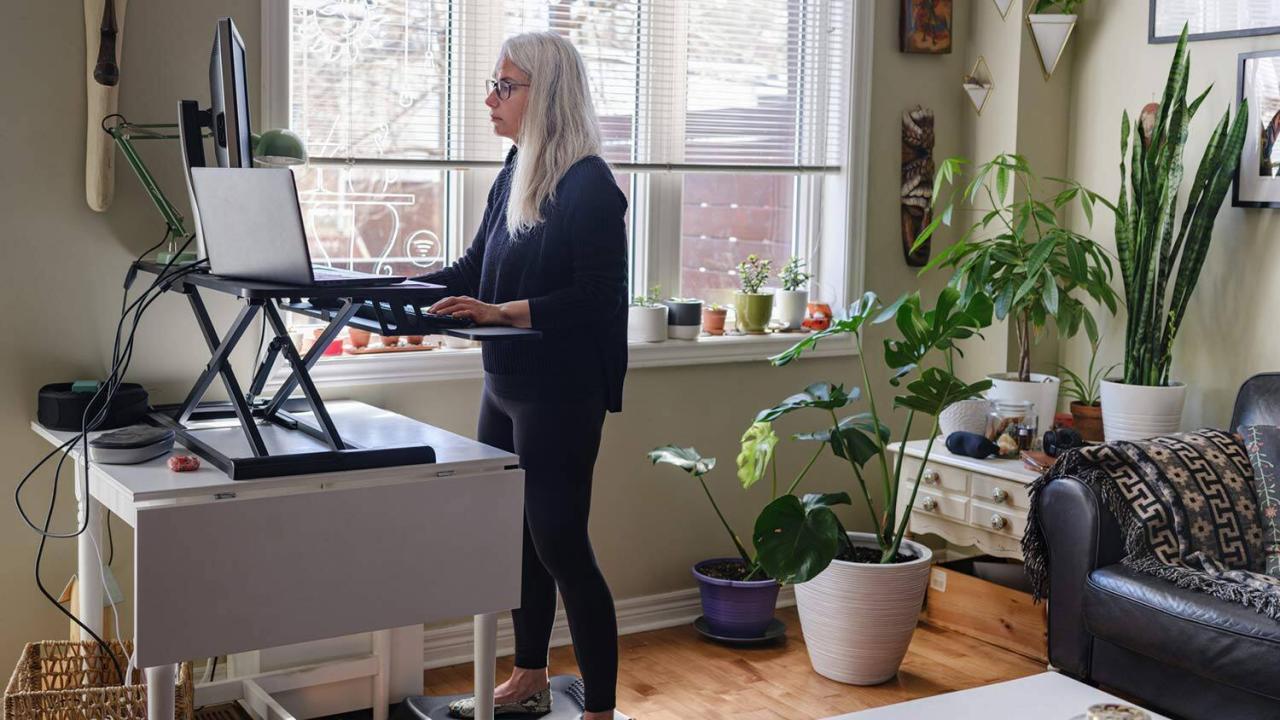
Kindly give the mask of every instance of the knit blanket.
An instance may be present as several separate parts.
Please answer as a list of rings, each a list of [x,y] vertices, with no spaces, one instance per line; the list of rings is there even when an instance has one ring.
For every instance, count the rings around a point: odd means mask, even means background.
[[[1046,486],[1060,478],[1074,478],[1089,486],[1118,520],[1126,554],[1121,562],[1134,570],[1231,602],[1242,604],[1280,621],[1280,579],[1264,574],[1263,532],[1250,460],[1245,446],[1236,436],[1221,430],[1208,429],[1134,442],[1119,441],[1072,450],[1060,456],[1053,466],[1030,486],[1031,510],[1022,546],[1026,569],[1037,601],[1048,595],[1048,549],[1040,527],[1037,497]]]

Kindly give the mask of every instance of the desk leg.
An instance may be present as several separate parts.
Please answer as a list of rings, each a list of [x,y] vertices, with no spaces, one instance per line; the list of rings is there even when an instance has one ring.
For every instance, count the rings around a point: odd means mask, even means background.
[[[495,678],[496,672],[496,653],[497,613],[474,615],[474,672],[475,720],[493,720]]]
[[[372,639],[373,653],[378,661],[378,674],[373,678],[372,707],[372,720],[387,720],[392,666],[391,645],[392,632],[387,630],[372,632]]]
[[[173,720],[175,712],[175,671],[174,664],[145,668],[145,677],[147,697],[147,714],[148,720]]]
[[[100,503],[91,497],[84,497],[84,465],[80,462],[75,462],[75,491],[77,499],[77,528],[84,520],[87,511],[89,520],[86,530],[77,537],[78,568],[77,577],[78,606],[80,610],[79,620],[100,636],[104,633],[102,608],[104,603],[104,589],[102,579],[102,567],[94,543],[96,539],[98,549],[105,553],[103,538],[104,509]],[[89,641],[93,638],[82,628],[80,634],[81,641]]]

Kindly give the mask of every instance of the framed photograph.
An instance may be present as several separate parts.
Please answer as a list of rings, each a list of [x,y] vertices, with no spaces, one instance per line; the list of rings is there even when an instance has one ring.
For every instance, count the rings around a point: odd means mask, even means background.
[[[1241,100],[1247,100],[1249,107],[1248,126],[1233,189],[1233,206],[1242,207],[1280,208],[1280,105],[1280,49],[1239,55],[1237,109]]]
[[[1280,2],[1248,0],[1150,0],[1148,44],[1163,43],[1176,43],[1185,23],[1190,41],[1274,34],[1280,33]]]
[[[952,0],[900,0],[900,51],[905,53],[944,54],[952,52]]]

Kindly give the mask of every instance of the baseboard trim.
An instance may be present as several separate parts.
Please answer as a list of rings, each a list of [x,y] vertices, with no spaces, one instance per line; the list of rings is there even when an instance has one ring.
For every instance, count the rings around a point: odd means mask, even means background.
[[[682,590],[615,601],[619,635],[632,634],[687,624],[701,615],[700,595],[696,588]],[[473,624],[468,621],[424,630],[424,668],[429,669],[471,662],[473,657]],[[498,621],[497,652],[499,657],[514,653],[514,635],[510,616],[504,614]],[[562,609],[557,612],[550,646],[557,647],[572,644],[565,614]],[[780,591],[777,607],[788,607],[795,604],[793,589],[788,585]]]

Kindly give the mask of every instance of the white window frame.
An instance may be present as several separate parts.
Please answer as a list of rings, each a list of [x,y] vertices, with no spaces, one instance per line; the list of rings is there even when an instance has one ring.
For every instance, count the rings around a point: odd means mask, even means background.
[[[802,249],[814,274],[815,294],[831,304],[837,314],[863,292],[872,50],[875,3],[851,0],[851,40],[846,92],[848,121],[838,172],[814,173],[819,182],[797,182],[795,242],[808,244]],[[667,288],[679,288],[682,176],[678,169],[633,175],[631,231],[635,245],[631,280],[636,289],[657,285]],[[311,372],[318,385],[344,385],[477,378],[483,376],[478,349],[438,350],[429,352],[323,358]],[[630,344],[630,365],[634,368],[757,361],[784,350],[796,341],[797,335],[776,335],[703,338],[697,340]],[[263,0],[261,12],[261,106],[257,127],[287,127],[289,111],[289,0]],[[457,191],[446,193],[444,230],[451,258],[465,251],[480,220],[492,172],[448,170],[447,185],[457,185]],[[809,355],[820,357],[855,354],[854,344],[847,339],[826,342]],[[665,82],[683,82],[683,74],[658,67],[654,77],[666,72]],[[655,128],[654,138],[677,136]],[[279,382],[285,371],[278,366],[273,380]],[[624,163],[617,170],[631,172]]]

